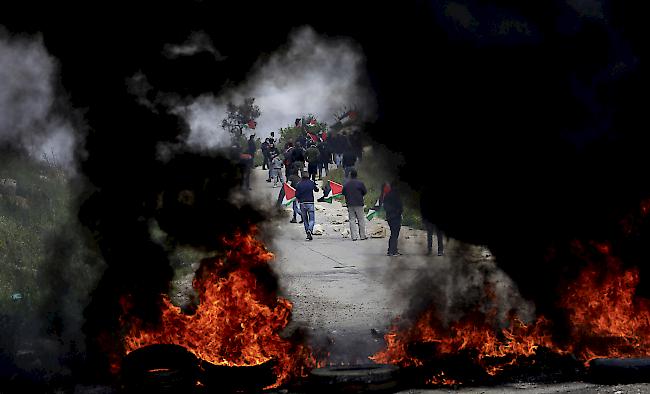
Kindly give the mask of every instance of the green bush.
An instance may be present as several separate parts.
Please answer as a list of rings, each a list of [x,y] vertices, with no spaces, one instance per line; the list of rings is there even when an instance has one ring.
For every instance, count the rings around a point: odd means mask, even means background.
[[[301,127],[288,126],[285,128],[280,128],[280,137],[277,146],[279,150],[283,149],[285,144],[290,141],[293,142],[300,136],[301,136],[303,132]]]

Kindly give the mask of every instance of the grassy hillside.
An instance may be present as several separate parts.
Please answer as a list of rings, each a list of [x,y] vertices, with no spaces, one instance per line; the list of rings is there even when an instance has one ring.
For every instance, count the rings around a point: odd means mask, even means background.
[[[68,302],[81,308],[101,269],[101,260],[88,249],[81,230],[76,220],[76,211],[71,184],[66,173],[52,163],[31,159],[15,152],[3,152],[0,156],[0,179],[15,179],[15,188],[0,188],[0,261],[2,265],[0,272],[0,313],[7,315],[51,311],[53,302]],[[64,300],[57,299],[63,295],[68,298]]]

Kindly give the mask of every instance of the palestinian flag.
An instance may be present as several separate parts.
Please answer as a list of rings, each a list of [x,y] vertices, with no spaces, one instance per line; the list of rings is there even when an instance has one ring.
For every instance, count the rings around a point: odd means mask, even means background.
[[[380,202],[380,200],[378,199],[373,207],[369,209],[368,213],[366,215],[367,220],[372,220],[377,214],[381,207]]]
[[[286,183],[284,183],[283,186],[284,191],[284,195],[282,203],[284,206],[288,205],[294,201],[296,197],[295,196],[295,189]]]
[[[330,188],[329,192],[325,197],[324,195],[324,200],[329,203],[332,203],[333,198],[341,196],[343,187],[342,185],[337,183],[330,180],[329,183]]]
[[[357,117],[358,115],[356,111],[352,110],[348,111],[339,117],[338,120],[342,123],[344,123],[350,121],[354,121]]]
[[[254,120],[249,120],[246,124],[247,127],[251,129],[255,129],[257,124],[258,123]]]
[[[319,142],[319,137],[316,135],[312,133],[308,133],[308,136],[311,138],[312,142],[317,143]]]
[[[317,124],[317,122],[315,118],[311,118],[311,119],[308,124],[310,126],[316,126]]]

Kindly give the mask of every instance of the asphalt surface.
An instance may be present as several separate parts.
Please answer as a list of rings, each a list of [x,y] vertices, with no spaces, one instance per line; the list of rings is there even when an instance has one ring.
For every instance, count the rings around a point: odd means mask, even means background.
[[[509,302],[517,302],[521,311],[526,309],[525,301],[517,299],[518,293],[513,283],[499,271],[488,250],[477,246],[464,245],[452,239],[447,241],[445,256],[426,256],[426,234],[421,231],[402,227],[398,248],[404,255],[395,257],[386,256],[388,237],[369,238],[371,233],[381,234],[381,227],[387,228],[386,222],[378,218],[368,222],[368,240],[352,241],[345,233],[349,226],[346,208],[336,199],[332,204],[316,202],[316,223],[321,225],[324,231],[323,235],[314,235],[313,241],[306,241],[304,225],[290,222],[290,206],[284,209],[284,215],[262,230],[274,238],[269,247],[276,256],[274,268],[278,274],[283,294],[295,304],[290,328],[299,326],[307,331],[312,345],[327,348],[329,352],[329,361],[331,365],[369,363],[368,357],[384,347],[383,335],[389,328],[393,319],[408,313],[409,306],[419,294],[415,288],[428,280],[439,282],[437,288],[447,289],[444,297],[451,299],[475,282],[492,281],[497,289],[497,296]],[[516,393],[523,392],[536,394],[559,393],[650,393],[650,384],[606,386],[580,382],[554,384],[520,383],[491,387],[461,387],[424,390],[409,390],[402,393]],[[271,210],[280,190],[265,181],[268,173],[258,168],[253,171],[250,196],[263,206]],[[315,193],[317,199],[323,193]],[[465,269],[455,268],[464,265]]]

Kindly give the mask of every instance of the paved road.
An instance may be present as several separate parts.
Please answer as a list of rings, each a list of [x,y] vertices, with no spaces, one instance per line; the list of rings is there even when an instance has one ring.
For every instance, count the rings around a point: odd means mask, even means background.
[[[382,333],[386,331],[392,319],[405,313],[411,301],[414,286],[422,286],[423,281],[437,281],[439,288],[448,289],[447,298],[452,299],[456,291],[464,289],[457,282],[466,281],[469,287],[474,282],[481,283],[487,279],[497,284],[497,290],[507,300],[517,299],[516,287],[496,267],[492,258],[484,249],[461,244],[450,239],[444,257],[425,257],[425,236],[423,232],[403,227],[399,242],[403,257],[386,257],[387,238],[378,238],[355,242],[342,236],[342,231],[348,228],[347,211],[339,202],[335,201],[331,204],[317,202],[316,221],[324,226],[325,234],[314,236],[314,241],[306,241],[303,224],[289,224],[290,214],[288,208],[286,214],[264,228],[264,232],[274,234],[270,248],[276,255],[275,268],[286,296],[294,303],[292,325],[306,326],[314,345],[329,345],[330,363],[367,363],[367,357],[383,347],[383,338],[372,331]],[[559,393],[610,393],[617,394],[650,392],[650,385],[603,386],[577,382],[565,384],[514,384],[495,387],[404,391],[404,393],[516,393],[524,392],[536,394]],[[266,172],[259,168],[254,170],[251,193],[260,205],[272,207],[280,190],[265,182]],[[383,220],[375,219],[370,222],[370,231],[386,224]],[[448,286],[439,282],[449,281]]]

